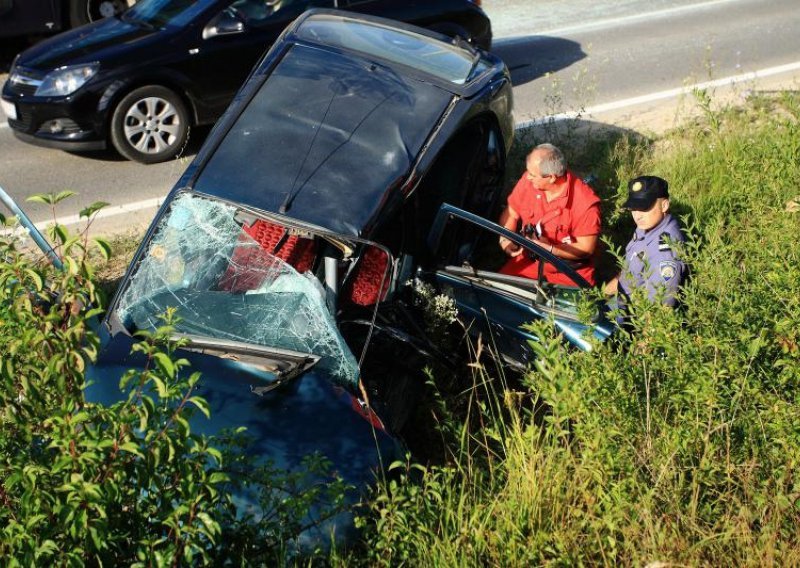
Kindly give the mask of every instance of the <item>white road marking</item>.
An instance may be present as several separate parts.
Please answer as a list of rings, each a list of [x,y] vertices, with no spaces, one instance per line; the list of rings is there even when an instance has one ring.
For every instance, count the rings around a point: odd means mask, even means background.
[[[629,24],[681,14],[714,7],[721,5],[741,2],[741,0],[711,0],[711,1],[659,10],[626,16],[593,21],[588,23],[579,24],[538,31],[532,39],[529,34],[523,37],[510,34],[504,37],[497,37],[498,40],[505,40],[523,39],[527,41],[542,36],[550,36],[565,35],[613,27],[619,27]]]
[[[518,130],[545,123],[599,114],[610,111],[690,94],[694,91],[749,82],[759,79],[800,70],[800,61],[783,65],[714,80],[649,94],[615,101],[591,107],[581,111],[572,111],[551,115],[520,123],[514,127]]]
[[[160,197],[141,201],[113,206],[108,206],[96,213],[94,219],[100,219],[114,217],[118,215],[130,214],[147,209],[157,209],[163,203],[164,197]],[[79,224],[87,222],[85,217],[81,217],[77,214],[39,221],[34,223],[39,230],[43,230],[47,227],[55,223],[66,226]],[[8,234],[14,231],[4,230],[0,234]]]

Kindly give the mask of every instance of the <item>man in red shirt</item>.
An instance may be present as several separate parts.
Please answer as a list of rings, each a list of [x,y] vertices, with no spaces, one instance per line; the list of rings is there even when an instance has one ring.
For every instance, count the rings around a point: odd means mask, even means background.
[[[528,238],[557,257],[570,262],[577,272],[591,284],[595,284],[593,259],[601,229],[600,200],[590,187],[566,169],[566,163],[562,152],[552,144],[541,144],[532,150],[526,160],[526,170],[509,196],[506,209],[501,215],[499,223],[508,229],[516,232],[522,229]],[[502,237],[499,245],[510,258],[500,270],[501,274],[538,278],[539,263],[525,255],[520,247]],[[545,263],[543,274],[546,280],[554,284],[575,285],[567,276],[557,271],[553,265]]]

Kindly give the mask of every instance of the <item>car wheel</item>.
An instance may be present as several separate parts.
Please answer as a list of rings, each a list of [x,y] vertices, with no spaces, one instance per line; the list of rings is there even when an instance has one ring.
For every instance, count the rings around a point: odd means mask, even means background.
[[[117,15],[135,3],[135,0],[69,0],[69,14],[71,27],[75,27],[103,18]]]
[[[111,142],[120,154],[131,160],[143,163],[156,163],[175,158],[183,149],[188,139],[189,129],[189,117],[184,103],[176,93],[164,87],[151,85],[138,88],[131,92],[120,101],[113,113],[111,123]]]

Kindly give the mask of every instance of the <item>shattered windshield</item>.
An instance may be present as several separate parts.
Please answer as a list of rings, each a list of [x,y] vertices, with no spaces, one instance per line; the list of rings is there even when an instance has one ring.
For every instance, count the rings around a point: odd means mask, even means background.
[[[185,334],[236,341],[312,354],[321,357],[317,367],[326,370],[338,383],[353,386],[358,382],[358,364],[338,331],[323,286],[311,271],[319,248],[317,240],[313,235],[245,214],[233,205],[185,193],[175,199],[147,247],[118,304],[116,313],[124,326],[132,332],[138,329],[155,329],[160,323],[159,317],[170,307],[175,308],[179,320],[176,331]]]

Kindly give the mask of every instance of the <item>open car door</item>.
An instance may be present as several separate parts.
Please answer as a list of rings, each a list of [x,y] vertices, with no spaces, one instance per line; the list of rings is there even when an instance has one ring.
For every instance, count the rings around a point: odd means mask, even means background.
[[[434,272],[428,274],[440,291],[455,300],[461,320],[469,327],[471,335],[481,334],[509,365],[520,368],[526,367],[533,355],[527,342],[538,339],[523,328],[523,324],[542,319],[552,319],[559,330],[570,343],[583,350],[590,350],[589,333],[602,340],[609,336],[613,328],[603,317],[603,311],[599,305],[591,324],[582,323],[578,315],[578,300],[582,290],[590,285],[570,265],[522,236],[512,232],[497,224],[445,203],[439,210],[428,239],[428,244],[437,262]],[[540,260],[539,278],[535,279],[500,274],[500,269],[507,260],[498,243],[501,236],[508,238],[523,248],[526,255]],[[541,267],[545,263],[551,263],[574,282],[573,286],[554,285],[543,279]]]

